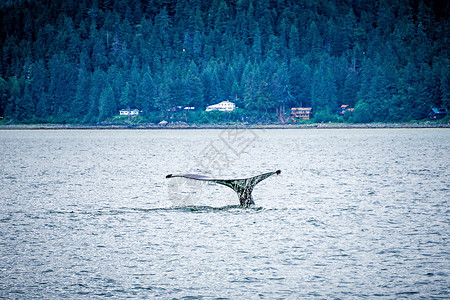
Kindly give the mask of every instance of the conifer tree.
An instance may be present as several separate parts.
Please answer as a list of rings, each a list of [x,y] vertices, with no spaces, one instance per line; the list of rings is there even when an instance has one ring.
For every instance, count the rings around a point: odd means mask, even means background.
[[[100,95],[99,104],[99,115],[98,120],[101,121],[105,120],[106,118],[110,117],[117,111],[117,107],[116,102],[114,98],[114,94],[112,89],[110,85],[107,85],[102,91]]]
[[[322,111],[322,120],[330,119],[341,103],[355,106],[354,119],[358,121],[394,121],[426,118],[430,107],[450,108],[449,91],[449,5],[436,1],[321,1],[221,0],[203,1],[193,0],[161,1],[95,0],[69,0],[44,3],[37,1],[10,1],[0,6],[0,115],[16,122],[96,122],[117,113],[111,110],[130,106],[143,110],[143,117],[169,117],[169,110],[186,104],[200,109],[226,99],[231,99],[255,121],[273,118],[280,105],[311,107],[317,112]]]

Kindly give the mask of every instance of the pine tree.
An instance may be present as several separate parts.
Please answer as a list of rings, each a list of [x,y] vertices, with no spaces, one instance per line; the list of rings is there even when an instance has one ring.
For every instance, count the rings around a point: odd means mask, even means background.
[[[292,58],[296,57],[300,51],[301,50],[300,45],[300,34],[298,28],[294,25],[292,24],[290,28],[288,41],[288,45],[290,53],[289,57]]]
[[[308,60],[302,60],[295,58],[291,60],[289,68],[289,83],[291,88],[291,92],[293,99],[293,105],[303,107],[311,107],[312,103],[311,98],[311,91],[313,75],[313,71],[309,65]]]
[[[69,62],[66,55],[62,54],[54,54],[49,61],[49,92],[48,90],[49,104],[47,114],[54,115],[61,111],[62,112],[68,112],[71,101],[72,103],[72,98],[75,93],[74,83],[76,82],[75,70]]]
[[[99,113],[99,101],[101,93],[104,87],[106,76],[105,72],[98,68],[94,70],[92,77],[91,86],[89,96],[89,106],[83,119],[83,123],[92,123],[98,121]]]
[[[220,87],[216,61],[210,60],[206,65],[201,74],[200,78],[202,82],[204,99],[203,100],[203,107],[209,105],[214,104],[219,101]]]
[[[272,98],[274,101],[274,103],[279,110],[280,111],[285,111],[287,105],[292,107],[293,101],[293,97],[291,94],[288,75],[288,66],[284,63],[278,67],[276,72],[272,78],[271,88],[272,94]]]
[[[321,57],[321,62],[319,67],[315,71],[312,80],[311,96],[313,109],[318,111],[322,110],[333,111],[337,106],[338,99],[337,94],[336,79],[333,75],[332,69],[329,61],[329,57],[325,55]]]
[[[441,105],[448,110],[450,110],[450,60],[447,58],[442,58],[443,62],[441,70],[440,80],[439,93],[441,97]]]
[[[0,77],[0,117],[2,117],[2,119],[5,115],[5,111],[7,104],[8,106],[9,95],[8,95],[10,90],[7,82],[4,78]]]
[[[8,82],[10,93],[9,92],[10,95],[8,103],[5,110],[5,114],[16,119],[17,118],[18,118],[20,122],[22,120],[22,116],[24,112],[20,110],[24,107],[22,105],[22,101],[20,85],[19,81],[17,77],[10,77]]]
[[[131,106],[132,101],[131,94],[131,85],[128,81],[122,91],[119,101],[119,103],[121,107],[130,108]]]
[[[184,103],[185,106],[194,107],[201,107],[203,104],[203,88],[202,83],[199,77],[199,73],[198,68],[194,61],[191,61],[189,67],[183,80],[183,85],[185,86],[184,95],[185,102]]]
[[[70,111],[73,118],[80,119],[84,116],[87,107],[87,99],[89,99],[90,75],[88,71],[88,64],[87,66],[88,57],[86,53],[82,52],[80,56],[80,61],[78,67],[77,83],[76,88],[75,96],[71,104]]]
[[[144,114],[149,112],[155,110],[154,103],[157,91],[157,86],[151,72],[147,66],[147,71],[143,74],[142,79],[139,85],[136,98],[136,106],[143,110]]]
[[[47,106],[46,104],[48,95],[47,94],[47,88],[49,80],[49,75],[43,59],[40,59],[32,65],[32,70],[30,83],[30,91],[34,108],[33,117],[38,121],[44,121],[48,116]]]
[[[94,68],[100,68],[104,71],[106,71],[108,67],[108,61],[106,49],[106,36],[104,37],[99,33],[95,27],[95,24],[92,24],[90,31],[91,29],[90,41],[93,42],[92,54],[91,58],[92,64]]]
[[[116,102],[114,98],[114,94],[112,89],[110,85],[107,85],[102,91],[100,95],[99,104],[99,116],[98,121],[102,121],[109,117],[113,116],[117,111],[117,107]]]
[[[172,41],[171,40],[172,33],[173,31],[171,22],[166,8],[163,8],[155,18],[154,35],[156,38],[158,43],[155,45],[157,52],[159,52],[162,57],[166,58],[170,57],[170,50]]]
[[[259,27],[258,27],[253,38],[253,42],[252,49],[254,53],[255,60],[259,63],[261,61],[262,51],[262,46],[261,35]]]

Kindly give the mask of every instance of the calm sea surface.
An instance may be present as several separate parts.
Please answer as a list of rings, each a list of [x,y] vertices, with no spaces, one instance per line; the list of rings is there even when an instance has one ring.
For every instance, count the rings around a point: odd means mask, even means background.
[[[0,298],[103,298],[219,299],[384,298],[450,298],[450,129],[312,129],[307,130],[96,130],[0,131]],[[197,173],[220,177],[248,177],[280,168],[283,172],[260,183],[254,190],[255,208],[239,208],[236,194],[226,187],[180,179],[165,179],[168,173]]]

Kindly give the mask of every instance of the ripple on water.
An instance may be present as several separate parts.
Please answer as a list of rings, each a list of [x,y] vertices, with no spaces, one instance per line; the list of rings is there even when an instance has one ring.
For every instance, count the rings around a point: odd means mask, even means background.
[[[284,299],[319,298],[449,298],[449,190],[450,132],[446,130],[362,130],[269,130],[257,132],[258,137],[228,168],[231,175],[251,175],[274,167],[284,170],[281,175],[262,182],[254,189],[255,207],[243,208],[237,205],[236,195],[219,187],[205,186],[203,194],[183,206],[174,206],[164,174],[189,171],[203,172],[190,157],[198,156],[211,141],[220,142],[219,131],[28,131],[0,132],[0,153],[8,158],[0,162],[4,175],[0,177],[0,298],[98,298],[103,297],[124,298],[229,299],[252,298]]]

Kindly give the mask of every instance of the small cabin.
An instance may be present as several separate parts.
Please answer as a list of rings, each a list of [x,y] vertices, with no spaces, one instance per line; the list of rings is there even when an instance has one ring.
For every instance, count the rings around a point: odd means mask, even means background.
[[[137,109],[123,109],[119,111],[119,114],[122,116],[135,116],[139,115],[140,111]]]
[[[444,118],[447,114],[448,113],[447,109],[443,108],[431,108],[431,110],[429,114],[429,118],[432,120],[435,120]]]
[[[292,120],[297,119],[309,120],[311,116],[312,112],[312,108],[309,107],[305,108],[302,107],[298,108],[291,108],[291,112],[290,116]]]
[[[225,111],[229,112],[234,110],[236,108],[235,103],[231,102],[227,100],[228,101],[223,101],[217,104],[211,105],[209,105],[206,109],[206,111]]]
[[[349,112],[353,112],[354,110],[354,108],[349,107],[349,105],[344,104],[342,105],[341,105],[337,111],[337,114],[343,116],[347,111]]]

